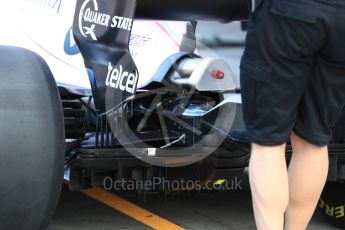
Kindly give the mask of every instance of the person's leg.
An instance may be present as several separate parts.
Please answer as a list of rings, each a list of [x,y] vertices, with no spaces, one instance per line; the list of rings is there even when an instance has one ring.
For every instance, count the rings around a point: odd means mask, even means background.
[[[256,223],[259,230],[282,230],[284,226],[284,214],[288,205],[289,195],[288,175],[285,157],[285,145],[280,144],[287,142],[298,118],[298,107],[308,85],[314,63],[315,55],[324,42],[323,33],[324,26],[311,14],[304,14],[299,10],[306,7],[312,12],[319,7],[312,2],[301,2],[262,0],[257,2],[255,10],[251,16],[249,22],[245,49],[241,63],[241,90],[243,106],[243,116],[248,136],[253,144],[249,172]],[[308,116],[315,116],[312,112]]]
[[[311,144],[294,134],[292,134],[291,140],[293,148],[293,154],[289,168],[289,204],[286,213],[285,230],[305,230],[314,212],[327,178],[329,162],[328,159],[328,151],[326,146],[322,147]]]
[[[253,205],[257,229],[262,230],[282,230],[284,225],[284,213],[287,207],[289,194],[288,193],[288,177],[285,156],[285,144],[283,145],[272,147],[267,147],[253,144],[252,147],[251,157],[249,167],[249,176],[252,194]]]

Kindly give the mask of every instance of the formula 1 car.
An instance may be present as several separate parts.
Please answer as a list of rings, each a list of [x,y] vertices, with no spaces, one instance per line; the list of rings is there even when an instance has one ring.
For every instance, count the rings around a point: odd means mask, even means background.
[[[242,118],[240,88],[237,80],[228,64],[218,57],[202,57],[199,53],[195,33],[198,20],[229,22],[248,18],[252,2],[240,0],[201,1],[193,0],[184,1],[134,0],[78,0],[74,1],[54,0],[45,1],[29,0],[1,1],[0,14],[2,35],[0,39],[0,103],[1,131],[1,164],[0,229],[45,229],[56,206],[63,176],[68,180],[70,189],[75,190],[104,185],[105,179],[128,181],[143,181],[158,178],[197,180],[204,186],[210,180],[229,180],[242,173],[248,163],[250,145],[246,136]],[[331,161],[330,181],[337,182],[345,180],[345,161],[342,153],[345,147],[344,125],[341,120],[334,135],[334,144],[330,145]],[[328,201],[326,192],[319,206],[326,216],[335,218],[340,223],[345,217],[341,213],[341,204]],[[145,196],[149,192],[144,189],[137,192]],[[287,147],[287,158],[291,153],[291,148]],[[158,186],[154,192],[166,189]]]

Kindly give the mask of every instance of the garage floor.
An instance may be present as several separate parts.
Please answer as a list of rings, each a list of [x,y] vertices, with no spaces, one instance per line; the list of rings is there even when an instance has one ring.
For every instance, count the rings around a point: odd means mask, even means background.
[[[254,221],[251,206],[251,199],[249,190],[238,191],[202,193],[187,193],[183,194],[169,195],[165,198],[161,195],[150,195],[145,203],[137,195],[126,193],[116,194],[115,203],[119,196],[157,215],[171,224],[170,228],[159,228],[162,229],[172,229],[219,230],[223,229],[232,230],[248,230],[255,229]],[[66,185],[63,190],[60,202],[56,213],[48,229],[49,230],[104,230],[117,229],[122,230],[133,229],[138,230],[151,229],[150,227],[132,218],[131,215],[135,217],[137,213],[132,210],[128,217],[115,209],[109,207],[79,192],[69,192]],[[315,213],[311,224],[308,230],[334,230],[338,229],[330,226],[325,221],[318,213]],[[125,212],[133,208],[129,206]],[[156,219],[151,221],[158,221]]]

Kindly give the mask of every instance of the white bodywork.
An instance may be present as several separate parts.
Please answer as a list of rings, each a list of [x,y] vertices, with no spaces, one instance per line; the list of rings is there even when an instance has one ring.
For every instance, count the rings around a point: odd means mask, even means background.
[[[57,82],[87,88],[91,88],[84,65],[82,57],[74,41],[71,28],[74,16],[76,0],[0,0],[0,26],[1,30],[0,45],[9,45],[22,47],[33,51],[39,54],[48,64]],[[136,20],[134,23],[130,45],[131,53],[139,70],[140,76],[138,84],[138,89],[150,82],[152,77],[163,61],[173,54],[179,51],[179,47],[185,28],[186,22],[156,21],[142,21]]]

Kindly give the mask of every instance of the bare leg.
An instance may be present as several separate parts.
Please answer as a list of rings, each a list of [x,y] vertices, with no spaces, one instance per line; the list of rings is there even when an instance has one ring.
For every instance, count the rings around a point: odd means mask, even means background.
[[[285,230],[305,230],[313,214],[326,181],[329,164],[327,147],[321,147],[313,145],[300,138],[293,133],[291,139],[293,147],[293,156],[289,168],[289,188],[290,198],[288,208],[286,214],[286,219]]]
[[[251,158],[249,166],[249,173],[255,217],[257,228],[260,230],[282,230],[284,225],[284,213],[287,207],[289,195],[288,192],[288,176],[285,157],[285,145],[273,147],[266,147],[253,144],[252,149]]]

